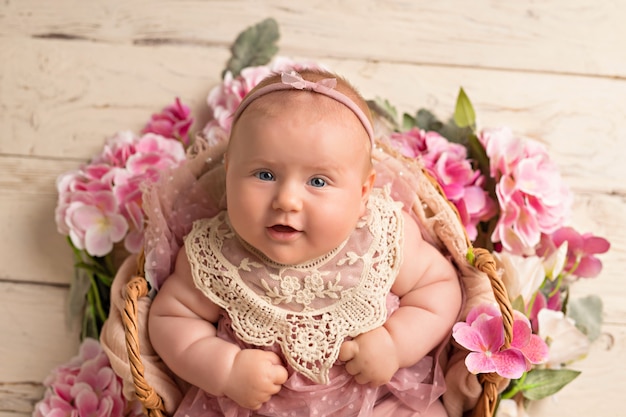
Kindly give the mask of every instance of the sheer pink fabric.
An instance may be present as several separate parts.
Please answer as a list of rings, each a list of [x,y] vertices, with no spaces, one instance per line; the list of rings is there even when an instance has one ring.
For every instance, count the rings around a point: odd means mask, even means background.
[[[430,404],[438,399],[445,389],[441,370],[434,362],[432,357],[428,356],[412,367],[399,370],[388,385],[373,389],[366,385],[360,385],[346,372],[342,362],[338,361],[330,371],[330,383],[326,385],[316,384],[288,367],[290,378],[283,386],[282,390],[260,409],[256,411],[245,409],[225,397],[213,397],[195,387],[190,388],[174,417],[198,416],[209,417],[225,416],[230,417],[271,416],[279,417],[286,416],[317,416],[336,417],[355,416],[364,417],[373,415],[376,404],[384,400],[399,402],[407,407],[402,407],[409,416],[426,410]],[[243,348],[251,347],[238,340],[230,326],[230,319],[225,314],[218,324],[218,336],[237,344]],[[390,294],[387,300],[388,313],[393,312],[398,306],[398,298]],[[279,348],[273,346],[265,349],[271,350],[282,356]],[[396,409],[393,415],[401,416]]]

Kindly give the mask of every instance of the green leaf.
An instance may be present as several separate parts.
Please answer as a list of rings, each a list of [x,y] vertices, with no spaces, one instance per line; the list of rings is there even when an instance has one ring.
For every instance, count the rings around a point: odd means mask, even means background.
[[[474,109],[470,101],[463,88],[460,88],[457,98],[456,106],[453,118],[457,126],[462,128],[467,127],[474,128],[476,124],[476,118]]]
[[[473,249],[474,248],[470,246],[466,255],[466,259],[467,259],[469,264],[472,265],[474,265],[475,259],[475,255]]]
[[[67,308],[68,308],[68,326],[74,324],[71,322],[74,318],[79,317],[84,314],[87,294],[91,286],[91,282],[89,274],[85,271],[81,269],[75,269],[74,274],[74,278],[70,284]]]
[[[415,117],[416,126],[423,130],[430,131],[434,131],[439,132],[444,126],[442,122],[429,110],[421,108],[423,109],[419,109]]]
[[[561,390],[565,386],[575,379],[582,372],[568,369],[534,369],[528,373],[520,390],[525,398],[532,400],[539,400],[554,394]]]
[[[523,299],[521,295],[514,300],[512,300],[512,308],[515,310],[522,312],[524,312],[525,308],[525,304]]]
[[[272,58],[278,50],[277,42],[280,36],[277,22],[272,18],[268,18],[246,29],[238,35],[231,49],[232,55],[227,64],[226,68],[222,74],[222,79],[229,70],[234,77],[238,76],[242,69],[251,66],[258,66],[267,64]]]
[[[402,119],[402,130],[407,131],[417,126],[417,121],[414,117],[407,113],[404,113]]]
[[[591,341],[595,340],[600,336],[601,331],[603,304],[601,298],[595,295],[590,295],[583,298],[579,298],[574,300],[570,300],[567,307],[567,315],[574,320],[577,328],[583,333],[588,336]]]
[[[386,99],[382,99],[381,97],[377,97],[373,100],[367,100],[367,104],[371,112],[384,118],[388,122],[389,122],[394,129],[398,130],[398,123],[397,119],[398,115],[397,109]]]

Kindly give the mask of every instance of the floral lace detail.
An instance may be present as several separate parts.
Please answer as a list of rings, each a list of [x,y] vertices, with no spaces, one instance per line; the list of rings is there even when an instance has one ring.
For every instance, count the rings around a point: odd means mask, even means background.
[[[326,272],[315,271],[305,277],[302,281],[298,277],[291,275],[282,276],[275,274],[270,274],[269,278],[278,283],[278,286],[271,287],[265,279],[261,279],[261,284],[266,290],[265,294],[269,299],[271,303],[275,305],[294,302],[303,306],[303,310],[307,310],[312,302],[317,298],[326,298],[339,299],[343,288],[339,283],[341,279],[340,273],[337,273],[333,281],[323,279],[330,273]]]
[[[327,383],[329,370],[338,358],[340,346],[346,337],[353,337],[382,325],[386,319],[386,299],[400,267],[403,220],[400,205],[390,198],[388,190],[374,190],[368,203],[368,212],[348,239],[334,251],[307,263],[296,265],[282,265],[271,261],[239,239],[231,228],[225,211],[213,218],[195,221],[192,232],[185,239],[186,249],[196,287],[215,303],[226,310],[232,321],[233,330],[244,342],[258,346],[279,345],[286,359],[294,369],[317,383]]]

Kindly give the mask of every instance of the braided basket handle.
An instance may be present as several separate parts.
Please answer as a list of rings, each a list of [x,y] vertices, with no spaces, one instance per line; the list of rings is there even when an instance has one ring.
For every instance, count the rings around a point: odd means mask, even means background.
[[[502,314],[504,331],[504,348],[510,347],[513,329],[513,310],[505,287],[497,273],[495,260],[489,251],[481,248],[474,248],[474,266],[487,275],[490,281],[496,301]],[[472,417],[493,417],[496,409],[498,397],[498,387],[505,378],[495,373],[479,374],[478,379],[482,386],[482,391],[472,413]]]
[[[511,343],[513,330],[513,309],[511,304],[505,287],[497,272],[495,261],[492,254],[487,250],[483,248],[473,248],[470,240],[464,228],[465,236],[469,251],[473,251],[474,259],[473,266],[480,271],[486,274],[489,279],[494,296],[502,315],[503,320],[504,340],[504,348],[509,348]],[[471,417],[493,417],[498,403],[498,387],[506,379],[496,373],[478,374],[478,380],[482,387],[482,391],[474,408],[471,413]],[[448,203],[450,207],[455,213],[459,221],[461,221],[458,211],[452,202],[447,199],[442,188],[435,178],[422,167],[421,171],[424,175],[438,192]]]
[[[150,417],[165,417],[165,408],[162,399],[156,391],[149,385],[144,376],[144,368],[140,354],[138,319],[138,300],[148,294],[148,289],[147,282],[143,276],[135,276],[127,283],[124,293],[124,298],[125,304],[122,319],[125,332],[126,347],[136,395],[144,408],[145,413]]]

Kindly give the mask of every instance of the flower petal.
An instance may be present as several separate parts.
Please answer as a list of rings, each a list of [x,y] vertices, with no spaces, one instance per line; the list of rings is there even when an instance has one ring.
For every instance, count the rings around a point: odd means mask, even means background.
[[[488,356],[483,353],[479,352],[470,352],[467,356],[465,360],[466,366],[470,372],[474,374],[496,372],[496,366],[492,360]]]
[[[598,258],[591,256],[584,256],[574,271],[572,271],[573,275],[580,277],[587,278],[593,278],[599,275],[602,269],[602,262]]]
[[[527,369],[526,359],[522,353],[516,349],[508,349],[494,354],[491,359],[495,365],[497,373],[505,378],[514,379],[520,378]]]
[[[522,352],[528,361],[533,364],[538,364],[543,363],[547,360],[549,353],[549,349],[546,343],[538,336],[533,334],[530,338],[529,342],[523,349],[522,347]]]
[[[484,343],[481,334],[475,329],[465,323],[456,323],[453,329],[453,337],[456,341],[460,345],[466,349],[473,351],[481,352],[485,344]]]
[[[606,239],[591,235],[587,234],[583,236],[584,241],[582,250],[587,254],[599,254],[607,252],[610,248],[610,243]]]

